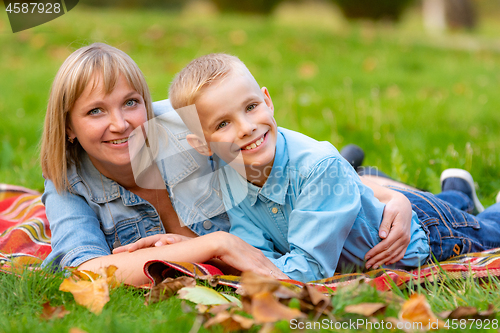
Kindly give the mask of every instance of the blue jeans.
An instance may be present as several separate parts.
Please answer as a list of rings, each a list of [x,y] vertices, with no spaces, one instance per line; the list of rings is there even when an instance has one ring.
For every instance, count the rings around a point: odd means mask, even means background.
[[[421,225],[427,235],[432,253],[439,262],[461,254],[473,252],[478,252],[494,248],[500,247],[500,203],[494,204],[481,213],[475,216],[465,212],[472,210],[473,204],[470,198],[460,191],[448,191],[435,195],[427,192],[391,187],[391,188],[404,194],[410,201],[413,209],[417,214]]]

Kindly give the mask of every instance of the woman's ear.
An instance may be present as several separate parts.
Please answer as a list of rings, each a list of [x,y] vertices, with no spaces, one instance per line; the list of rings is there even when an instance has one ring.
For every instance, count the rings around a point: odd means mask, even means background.
[[[188,134],[186,137],[187,141],[191,147],[192,147],[198,151],[198,153],[199,153],[205,156],[212,156],[213,153],[206,143],[205,140],[194,134]]]
[[[268,90],[266,87],[262,87],[261,90],[264,96],[264,99],[266,104],[269,108],[270,109],[274,112],[274,106]]]
[[[68,139],[72,140],[76,138],[76,136],[69,121],[67,121],[66,128],[66,134],[68,138]]]

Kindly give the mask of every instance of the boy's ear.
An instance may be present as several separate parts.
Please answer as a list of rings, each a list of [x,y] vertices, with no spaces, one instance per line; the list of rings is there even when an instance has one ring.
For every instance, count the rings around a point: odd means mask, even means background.
[[[205,156],[212,156],[213,153],[205,142],[205,141],[201,139],[201,138],[194,134],[189,134],[185,137],[190,146],[197,150],[197,152]]]
[[[261,90],[264,95],[264,99],[267,106],[274,112],[274,106],[268,90],[266,87],[262,87]]]

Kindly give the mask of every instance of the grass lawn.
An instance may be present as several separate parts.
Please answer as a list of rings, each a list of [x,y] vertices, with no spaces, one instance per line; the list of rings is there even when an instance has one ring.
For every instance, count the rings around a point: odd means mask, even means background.
[[[366,162],[411,185],[439,193],[439,175],[444,168],[455,167],[469,169],[479,186],[478,195],[486,206],[492,204],[500,188],[499,168],[500,164],[500,25],[497,14],[484,17],[483,24],[477,32],[435,36],[426,35],[419,26],[419,15],[411,12],[399,26],[362,23],[346,23],[330,8],[295,11],[283,10],[268,18],[258,16],[181,14],[140,10],[90,9],[80,4],[68,14],[41,26],[15,34],[11,33],[6,14],[0,14],[0,174],[0,183],[16,184],[43,191],[43,181],[38,159],[38,147],[50,85],[60,65],[73,50],[95,41],[106,42],[127,52],[144,72],[155,100],[167,99],[167,89],[174,75],[193,58],[211,52],[227,52],[239,56],[247,65],[261,85],[267,86],[273,99],[278,124],[321,140],[328,140],[340,149],[348,143],[356,143],[366,150]],[[114,291],[102,315],[96,317],[75,304],[71,295],[57,291],[61,279],[46,279],[37,274],[22,279],[0,274],[0,332],[66,332],[74,326],[91,332],[176,331],[189,332],[196,315],[183,313],[178,299],[146,307],[140,292],[124,288]],[[485,309],[488,303],[500,304],[498,289],[486,289],[471,281],[456,285],[434,285],[426,293],[435,313],[467,304]],[[37,318],[46,299],[54,305],[63,304],[72,312],[62,320],[45,322]],[[356,295],[347,294],[334,298],[338,315],[347,304],[377,299],[380,295],[369,289]],[[286,323],[277,327],[288,332]],[[395,308],[387,310],[396,316]]]

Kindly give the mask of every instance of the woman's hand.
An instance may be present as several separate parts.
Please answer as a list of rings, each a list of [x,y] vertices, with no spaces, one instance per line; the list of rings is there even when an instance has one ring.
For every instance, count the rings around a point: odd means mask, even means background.
[[[384,210],[383,219],[379,229],[379,235],[383,240],[369,251],[365,255],[367,270],[371,267],[376,268],[384,264],[389,265],[401,260],[404,256],[411,239],[411,225],[412,213],[411,204],[407,198],[402,194],[398,192],[392,191],[392,198],[387,202]]]
[[[225,232],[216,232],[202,237],[212,236],[217,245],[216,252],[217,258],[223,261],[227,264],[241,271],[252,271],[260,275],[269,276],[279,279],[288,279],[288,276],[282,272],[258,249],[252,246],[236,236]]]
[[[158,234],[142,238],[135,242],[134,243],[118,247],[113,250],[113,254],[125,252],[133,252],[140,249],[151,247],[156,247],[166,245],[173,244],[192,239],[191,237],[181,235],[177,234],[167,233],[169,234]]]

